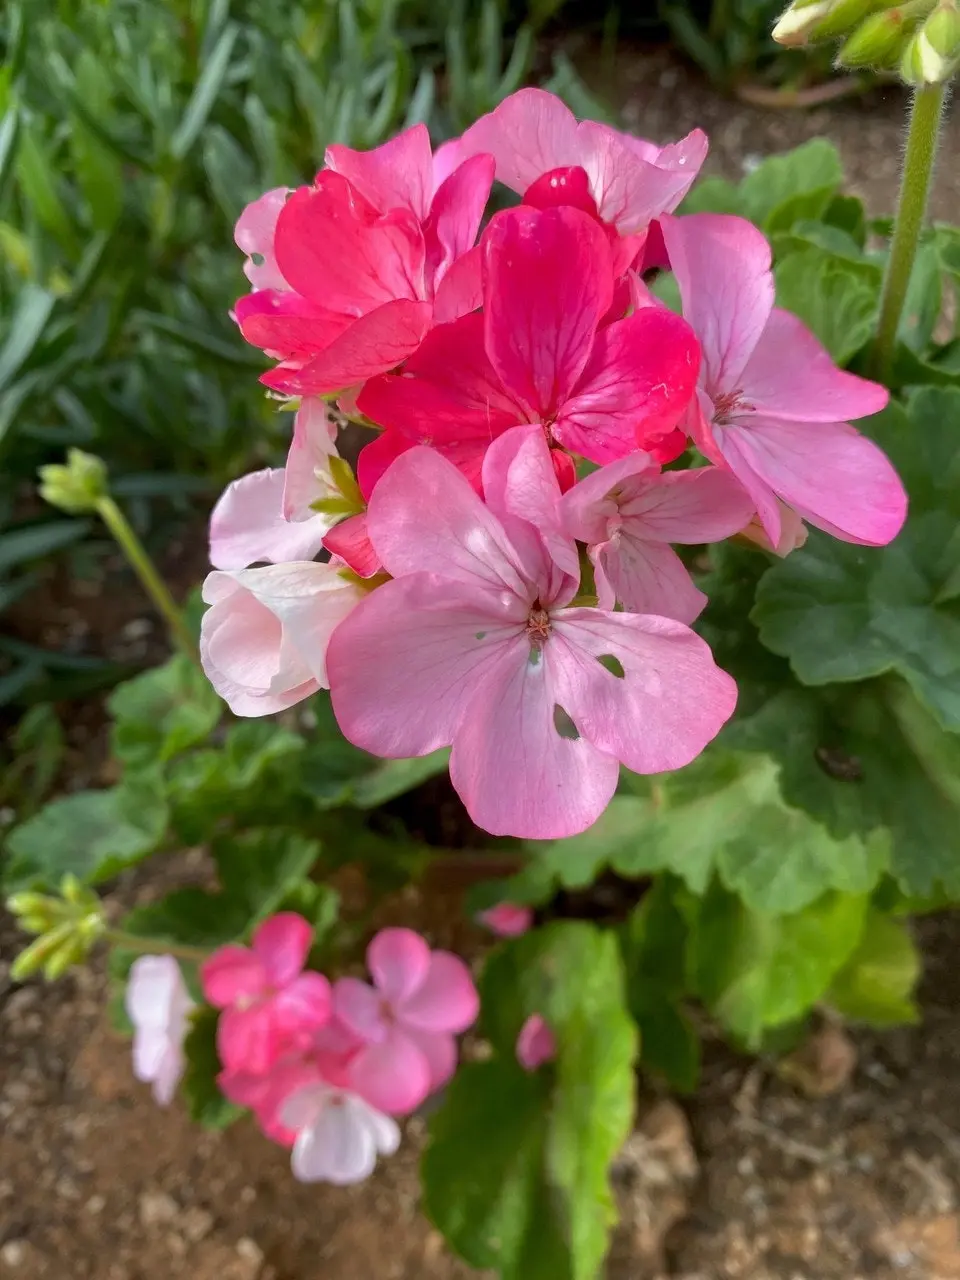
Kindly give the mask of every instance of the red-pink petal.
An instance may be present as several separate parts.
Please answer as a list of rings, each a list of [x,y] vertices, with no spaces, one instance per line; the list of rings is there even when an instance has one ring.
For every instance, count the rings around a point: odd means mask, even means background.
[[[432,1075],[429,1061],[418,1045],[402,1033],[395,1030],[384,1043],[364,1046],[351,1062],[348,1069],[350,1087],[376,1109],[394,1115],[405,1114],[413,1110],[423,1102],[430,1092]]]
[[[268,982],[262,960],[249,949],[238,944],[227,944],[217,950],[203,962],[200,971],[201,986],[206,1000],[216,1008],[225,1009],[239,1001],[258,996],[265,990]]]
[[[531,420],[550,421],[569,397],[589,359],[599,321],[609,307],[613,296],[613,263],[605,230],[580,210],[562,206],[542,211],[522,206],[496,215],[483,237],[485,344],[490,360],[506,388],[524,406]]]
[[[313,930],[307,920],[294,912],[281,912],[262,922],[254,932],[252,942],[253,950],[261,961],[272,986],[281,987],[293,981],[302,970],[312,942]]]
[[[557,1051],[556,1039],[551,1029],[540,1014],[533,1014],[525,1022],[518,1036],[516,1047],[516,1055],[521,1066],[528,1072],[533,1072],[545,1063],[554,1059]]]
[[[317,972],[308,971],[299,975],[273,999],[275,1017],[286,1032],[293,1034],[313,1033],[326,1025],[331,1017],[332,999],[330,983],[325,976]]]
[[[459,957],[445,951],[438,951],[428,955],[428,967],[415,986],[409,981],[406,988],[409,993],[398,998],[396,1012],[399,1021],[421,1031],[435,1033],[461,1033],[474,1023],[479,1011],[479,997],[469,969]]]
[[[508,902],[504,902],[477,914],[476,920],[501,937],[513,937],[522,935],[532,927],[534,919],[533,908]]]
[[[480,154],[469,158],[444,180],[435,194],[423,231],[426,248],[428,274],[437,284],[444,278],[453,264],[474,246],[493,181],[494,161],[492,156]]]
[[[369,538],[366,513],[364,512],[341,521],[326,533],[323,540],[324,547],[334,556],[339,557],[354,573],[363,578],[369,578],[378,572],[381,566],[376,552]]]
[[[307,359],[324,350],[354,323],[351,316],[325,308],[294,293],[265,289],[241,297],[235,304],[234,315],[245,339],[277,359],[300,361]]]
[[[221,1014],[217,1029],[217,1047],[220,1060],[227,1071],[261,1075],[268,1071],[288,1047],[285,1039],[278,1032],[269,1003],[259,1003],[249,1008],[241,1009],[235,1007],[227,1009]]]
[[[326,166],[345,177],[382,214],[395,207],[407,208],[420,222],[425,219],[429,210],[433,183],[431,147],[428,130],[424,124],[417,123],[370,151],[358,151],[336,143],[328,147],[325,154]]]
[[[429,946],[420,935],[407,928],[385,928],[374,937],[368,947],[366,957],[368,966],[380,994],[395,1006],[399,1006],[417,992],[431,971],[431,954]]]
[[[434,320],[437,325],[447,324],[479,309],[482,305],[482,249],[478,244],[456,259],[445,273],[437,286],[434,301]]]

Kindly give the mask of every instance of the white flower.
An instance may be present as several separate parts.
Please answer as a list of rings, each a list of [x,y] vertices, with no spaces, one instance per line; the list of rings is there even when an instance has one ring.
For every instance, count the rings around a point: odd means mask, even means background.
[[[394,1155],[400,1143],[400,1129],[393,1119],[371,1107],[356,1094],[318,1082],[297,1090],[286,1099],[280,1110],[280,1119],[285,1126],[297,1132],[291,1164],[294,1175],[301,1182],[325,1181],[338,1185],[347,1185],[361,1181],[373,1173],[378,1155]]]
[[[153,1097],[161,1105],[169,1105],[186,1065],[183,1049],[190,1013],[195,1006],[187,990],[177,961],[170,955],[140,956],[131,967],[126,993],[126,1010],[134,1025],[133,1066],[136,1079],[152,1084]]]

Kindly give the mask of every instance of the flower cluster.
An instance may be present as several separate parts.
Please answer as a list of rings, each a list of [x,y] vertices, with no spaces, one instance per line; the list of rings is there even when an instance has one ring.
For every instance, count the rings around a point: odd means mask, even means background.
[[[203,963],[200,974],[204,997],[218,1011],[217,1048],[222,1067],[217,1084],[226,1098],[252,1111],[265,1135],[292,1150],[292,1169],[298,1180],[348,1184],[370,1176],[378,1155],[393,1154],[401,1135],[394,1117],[408,1115],[451,1078],[457,1065],[456,1035],[467,1029],[478,1016],[478,996],[467,966],[450,952],[432,951],[418,934],[403,928],[385,928],[372,939],[366,955],[373,984],[346,976],[331,984],[322,974],[305,968],[313,930],[300,915],[283,912],[264,921],[255,931],[250,948],[233,943],[220,948]],[[152,1082],[155,1099],[164,1105],[170,1101],[184,1069],[183,1044],[193,1006],[178,965],[172,956],[149,956],[135,962],[128,987],[127,1008],[135,1028],[134,1065],[137,1078]]]
[[[706,156],[701,132],[663,148],[575,118],[552,94],[525,88],[434,154],[422,125],[365,154],[333,146],[312,186],[270,192],[245,210],[236,230],[253,290],[235,308],[241,331],[276,363],[261,381],[298,405],[287,467],[254,473],[230,485],[213,514],[201,656],[211,681],[238,715],[268,715],[327,687],[344,736],[377,756],[402,759],[451,746],[451,779],[475,822],[492,834],[549,839],[578,833],[594,823],[615,791],[620,765],[642,774],[678,769],[697,757],[733,712],[737,689],[691,626],[707,602],[674,547],[712,543],[741,533],[782,556],[804,541],[806,522],[850,542],[880,546],[895,537],[905,517],[906,494],[884,454],[849,423],[884,408],[886,389],[839,369],[800,320],[775,306],[770,245],[753,225],[735,216],[674,214]],[[354,472],[337,453],[336,422],[348,419],[371,428]],[[667,308],[647,286],[654,272],[673,272],[683,316]],[[520,203],[481,222],[494,178],[520,196]]]

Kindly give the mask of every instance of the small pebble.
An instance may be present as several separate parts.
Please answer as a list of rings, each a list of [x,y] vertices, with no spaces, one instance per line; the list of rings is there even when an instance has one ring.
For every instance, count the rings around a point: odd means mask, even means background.
[[[25,1242],[15,1239],[7,1242],[0,1249],[0,1262],[9,1267],[19,1267],[26,1260],[27,1250]]]

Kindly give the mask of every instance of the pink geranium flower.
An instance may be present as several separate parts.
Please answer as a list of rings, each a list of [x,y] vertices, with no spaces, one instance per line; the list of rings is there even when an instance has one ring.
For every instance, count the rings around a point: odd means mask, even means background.
[[[513,937],[520,936],[531,928],[534,918],[533,910],[528,906],[504,902],[479,913],[475,919],[500,937]]]
[[[699,337],[704,352],[697,403],[690,426],[700,447],[714,462],[729,467],[750,494],[772,546],[781,546],[781,498],[803,519],[845,541],[883,546],[895,536],[905,520],[907,495],[883,451],[849,425],[849,420],[879,412],[890,398],[884,387],[838,369],[816,337],[791,313],[775,308],[770,246],[760,232],[746,220],[726,215],[701,214],[661,219],[664,240],[680,291],[684,313]]]
[[[325,653],[330,634],[363,596],[363,591],[341,573],[340,567],[329,563],[296,562],[235,571],[210,573],[203,584],[203,599],[209,606],[201,622],[200,659],[209,681],[237,716],[259,716],[282,711],[327,686]]]
[[[588,544],[601,608],[612,609],[618,599],[628,611],[662,615],[690,624],[707,604],[707,597],[695,587],[685,566],[669,543],[694,544],[718,541],[744,529],[754,513],[753,501],[732,474],[714,467],[662,473],[647,455],[638,452],[598,470],[581,480],[562,500],[563,519],[570,534]]]
[[[470,1026],[478,1014],[478,995],[468,969],[461,959],[444,951],[433,952],[419,935],[403,927],[383,929],[370,943],[366,961],[375,982],[373,986],[354,978],[342,978],[334,986],[334,1006],[339,1022],[364,1045],[350,1061],[346,1074],[352,1089],[381,1111],[398,1115],[412,1110],[452,1076],[456,1062],[455,1035]]]
[[[540,1066],[556,1057],[557,1049],[556,1040],[552,1029],[540,1014],[533,1014],[525,1022],[518,1036],[516,1047],[516,1055],[521,1066],[528,1072],[536,1071]]]
[[[169,1105],[185,1068],[184,1045],[191,1011],[196,1007],[188,992],[178,962],[171,955],[151,955],[138,957],[131,966],[125,997],[126,1011],[134,1027],[133,1054],[134,1073],[137,1079],[151,1084],[154,1098],[160,1105]]]
[[[294,913],[280,913],[264,921],[254,932],[251,948],[232,943],[220,948],[204,962],[200,973],[205,998],[222,1012],[218,1024],[217,1043],[220,1059],[226,1071],[256,1075],[266,1073],[289,1049],[309,1044],[311,1036],[329,1021],[331,1006],[330,984],[322,974],[303,971],[314,931],[304,918]]]
[[[695,388],[699,356],[695,338],[685,323],[664,308],[647,307],[624,319],[602,325],[614,295],[614,266],[608,241],[598,224],[576,208],[562,207],[543,211],[522,207],[496,215],[484,235],[484,312],[435,329],[402,373],[370,381],[357,401],[362,412],[389,430],[361,456],[361,483],[371,489],[369,454],[376,457],[377,478],[402,450],[422,442],[435,447],[475,481],[489,440],[519,423],[540,423],[550,442],[602,464],[636,450],[639,434],[656,438],[675,426]]]
[[[432,323],[450,320],[477,307],[480,301],[479,259],[472,251],[493,176],[493,160],[476,154],[445,174],[446,162],[435,165],[425,127],[420,124],[368,154],[333,146],[313,185],[292,192],[272,191],[244,211],[236,230],[237,243],[250,255],[246,269],[257,288],[236,303],[235,316],[245,337],[282,363],[261,379],[266,385],[289,394],[327,394],[344,390],[397,365],[416,350]]]
[[[478,152],[490,153],[496,160],[496,178],[525,199],[525,203],[541,206],[560,203],[576,204],[613,227],[623,236],[634,237],[645,231],[652,220],[676,208],[693,183],[707,154],[707,137],[698,129],[677,143],[662,147],[592,121],[579,122],[559,98],[541,89],[525,88],[507,98],[495,110],[471,125],[456,145],[460,157]],[[642,245],[642,237],[629,247],[621,271]]]
[[[486,506],[456,469],[432,449],[416,448],[395,461],[372,495],[368,515],[370,536],[392,580],[369,595],[334,633],[327,653],[333,705],[342,730],[353,743],[386,758],[420,756],[452,743],[450,777],[475,822],[489,833],[554,839],[583,831],[597,819],[616,789],[620,762],[640,774],[680,768],[698,755],[732,713],[737,695],[734,682],[715,666],[708,646],[683,624],[659,617],[571,606],[580,584],[576,546],[560,527],[559,492],[542,429],[521,427],[503,435],[489,448],[483,471]]]

